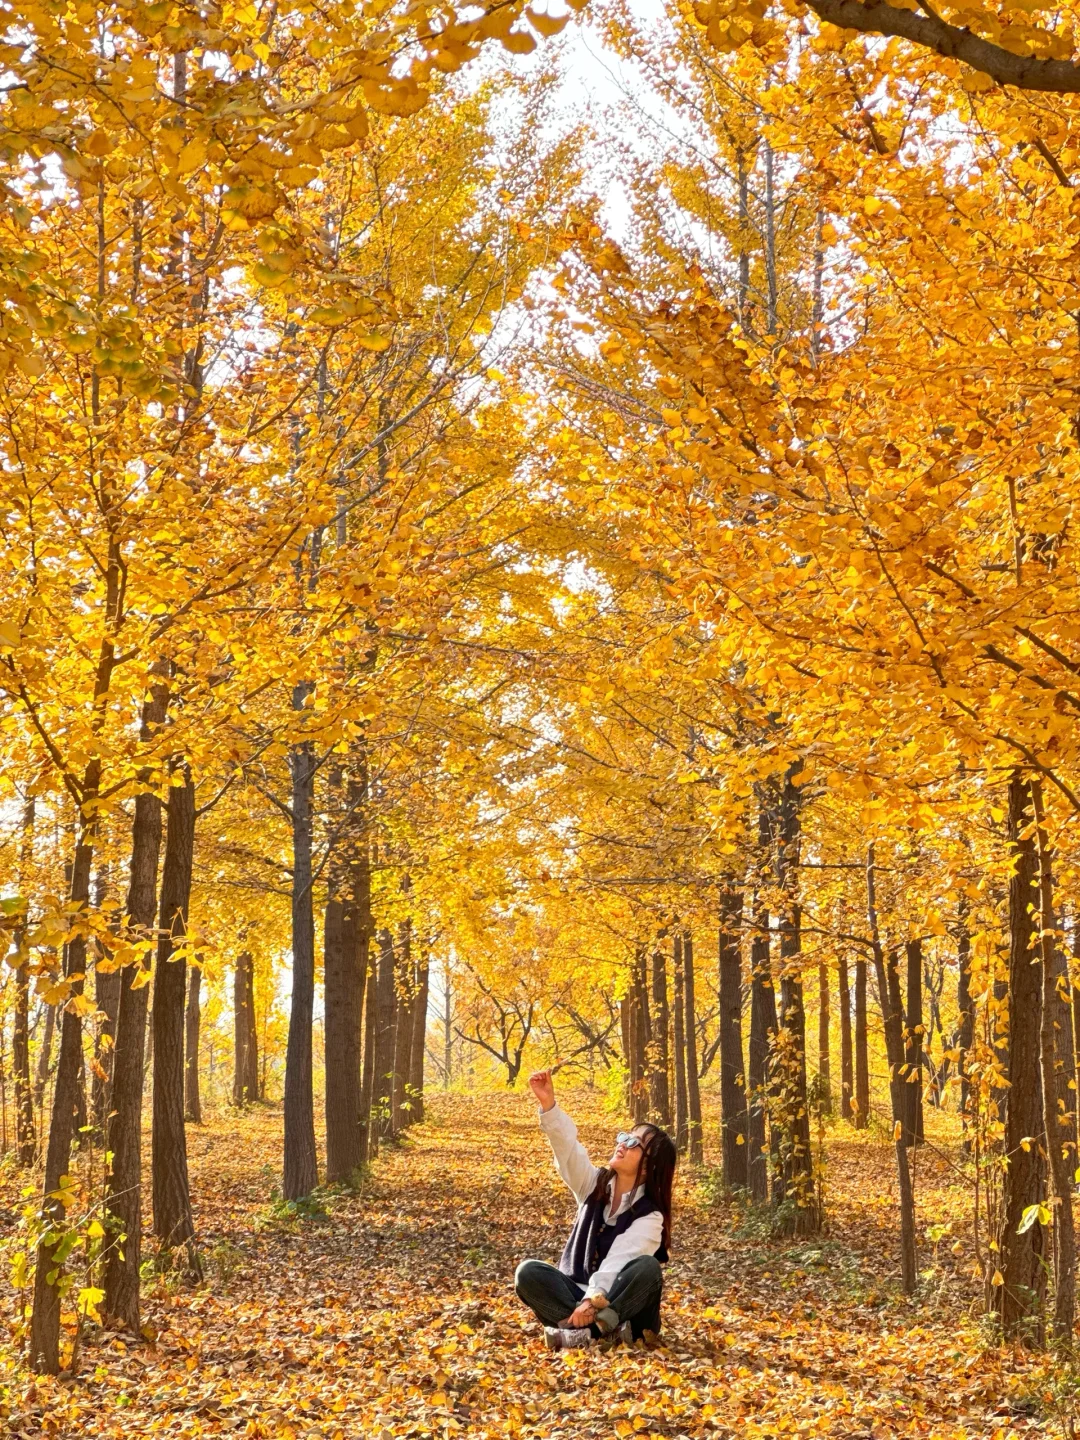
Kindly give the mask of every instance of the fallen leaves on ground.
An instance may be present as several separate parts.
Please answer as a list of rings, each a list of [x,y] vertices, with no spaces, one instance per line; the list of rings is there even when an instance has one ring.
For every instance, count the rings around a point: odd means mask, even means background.
[[[521,1095],[448,1095],[431,1098],[426,1121],[380,1155],[362,1192],[326,1195],[325,1212],[282,1220],[270,1202],[280,1156],[281,1116],[275,1109],[222,1113],[189,1132],[189,1154],[209,1282],[198,1292],[155,1285],[145,1304],[151,1344],[95,1331],[87,1338],[78,1376],[54,1382],[19,1372],[7,1337],[0,1414],[11,1436],[233,1435],[291,1440],[469,1436],[529,1440],[588,1437],[832,1437],[853,1440],[914,1436],[937,1440],[1053,1432],[1058,1421],[1042,1360],[989,1345],[979,1329],[980,1294],[955,1193],[950,1199],[948,1157],[919,1152],[920,1228],[933,1224],[944,1239],[920,1252],[924,1281],[915,1302],[899,1295],[889,1148],[840,1126],[828,1137],[828,1234],[791,1240],[772,1239],[766,1220],[714,1195],[709,1174],[682,1173],[660,1348],[551,1354],[512,1290],[513,1269],[523,1256],[556,1257],[573,1205],[556,1176],[532,1106]],[[606,1116],[597,1097],[581,1091],[566,1102],[594,1156],[603,1156],[619,1117]],[[17,1179],[7,1175],[2,1204],[13,1207]]]

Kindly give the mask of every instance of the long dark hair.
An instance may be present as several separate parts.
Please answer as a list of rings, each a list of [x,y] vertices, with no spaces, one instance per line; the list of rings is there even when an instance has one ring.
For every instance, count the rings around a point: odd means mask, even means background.
[[[660,1127],[648,1123],[635,1128],[648,1131],[642,1138],[642,1159],[639,1165],[637,1185],[644,1185],[645,1193],[663,1217],[662,1244],[670,1252],[672,1220],[672,1188],[677,1159],[677,1151],[673,1139]],[[592,1199],[599,1200],[605,1198],[608,1186],[616,1173],[611,1168],[603,1167],[599,1171]]]

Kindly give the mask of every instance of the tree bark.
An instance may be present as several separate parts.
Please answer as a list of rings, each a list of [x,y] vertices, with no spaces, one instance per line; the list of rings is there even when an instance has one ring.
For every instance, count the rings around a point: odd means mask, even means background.
[[[797,761],[787,772],[782,796],[778,878],[784,897],[780,925],[781,1030],[777,1039],[785,1046],[780,1078],[784,1126],[784,1167],[785,1195],[794,1195],[793,1229],[798,1234],[814,1233],[821,1225],[814,1185],[806,1075],[805,1013],[801,972],[801,908],[798,897],[800,853],[799,791],[794,781],[800,767]]]
[[[684,1011],[683,940],[681,933],[676,932],[673,944],[673,978],[674,1022],[673,1027],[675,1086],[675,1140],[677,1149],[680,1154],[685,1152],[688,1143],[689,1127]]]
[[[364,971],[363,1052],[360,1111],[361,1127],[361,1164],[367,1164],[377,1150],[378,1128],[373,1110],[376,1090],[377,1010],[377,981],[378,959],[374,945],[372,929],[368,928],[365,933],[363,955]],[[368,925],[372,924],[369,906]]]
[[[188,983],[187,1005],[185,1019],[185,1104],[184,1117],[186,1122],[202,1124],[199,1070],[201,1006],[201,965],[191,965]]]
[[[379,934],[380,945],[376,993],[374,1102],[375,1122],[380,1137],[389,1137],[392,1133],[392,1119],[395,1011],[395,951],[392,935],[384,928]]]
[[[26,936],[28,928],[25,915],[14,937],[14,946],[18,961],[15,973],[15,994],[12,1037],[14,1093],[16,1116],[16,1155],[18,1164],[23,1167],[32,1166],[36,1155],[35,1119],[30,1064],[29,1012],[29,955]],[[25,902],[27,895],[32,857],[36,808],[35,798],[29,795],[24,801],[22,813],[19,856],[20,892]]]
[[[29,1349],[30,1366],[38,1373],[57,1374],[60,1367],[60,1275],[63,1265],[62,1238],[54,1238],[66,1228],[63,1205],[56,1197],[62,1176],[68,1172],[82,1070],[82,1029],[78,1012],[65,1003],[61,1021],[60,1048],[50,1121],[43,1188],[42,1215],[52,1228],[38,1246]],[[86,910],[90,899],[90,879],[97,810],[85,805],[80,810],[78,835],[72,864],[69,897],[73,909]],[[87,944],[85,936],[76,934],[65,947],[64,968],[71,1000],[83,994]],[[93,759],[87,768],[94,774],[83,790],[90,796],[97,796],[100,784],[100,764]]]
[[[719,1034],[722,1170],[724,1182],[729,1188],[746,1188],[748,1184],[748,1123],[747,1094],[744,1075],[741,1018],[742,975],[739,937],[742,920],[742,894],[732,888],[724,891],[721,898],[718,967]]]
[[[113,1155],[106,1183],[106,1209],[119,1227],[106,1252],[103,1313],[112,1325],[140,1333],[140,1279],[142,1227],[142,1116],[145,1036],[150,970],[141,960],[122,969],[112,1076],[111,1110],[107,1128],[107,1150]],[[157,876],[162,834],[162,805],[157,795],[145,790],[135,796],[125,926],[129,941],[150,942],[156,919]],[[164,722],[168,698],[166,686],[157,684],[143,707],[142,738],[145,743]]]
[[[410,1123],[407,1088],[411,1062],[411,1050],[416,986],[412,946],[412,918],[406,918],[400,925],[395,991],[396,1003],[392,1097],[393,1117],[392,1133],[398,1136]]]
[[[867,1014],[867,966],[864,958],[858,957],[855,963],[855,1129],[868,1128],[870,1112],[870,1101]]]
[[[838,959],[838,994],[840,1017],[841,1063],[841,1117],[850,1122],[853,1116],[852,1103],[854,1091],[854,1079],[851,1014],[851,998],[847,957],[842,953]]]
[[[777,1030],[775,991],[771,972],[770,913],[759,904],[755,912],[751,954],[751,1019],[748,1055],[749,1108],[748,1115],[748,1178],[751,1197],[759,1205],[767,1202],[769,1194],[769,1156],[766,1128],[768,1107],[769,1055]]]
[[[1071,1004],[1072,984],[1069,964],[1063,945],[1059,943],[1054,947],[1054,996],[1055,1000],[1054,1021],[1059,1086],[1065,1113],[1064,1138],[1073,1171],[1077,1168],[1077,1109],[1076,1056],[1072,1023]]]
[[[1072,1344],[1075,1315],[1075,1236],[1072,1195],[1072,1173],[1075,1166],[1075,1144],[1070,1131],[1070,1116],[1067,1106],[1061,1030],[1069,1031],[1067,1015],[1058,991],[1058,950],[1052,867],[1053,859],[1045,824],[1041,784],[1037,778],[1029,783],[1036,822],[1040,916],[1039,941],[1043,983],[1043,1001],[1041,1031],[1041,1070],[1048,1164],[1055,1203],[1053,1207],[1054,1316],[1053,1331],[1058,1344]]]
[[[362,981],[353,915],[347,913],[347,902],[336,892],[340,877],[331,876],[331,887],[324,914],[325,1076],[326,1179],[330,1184],[347,1181],[360,1164],[360,1061]]]
[[[693,943],[690,931],[685,931],[683,937],[684,1026],[685,1038],[688,1134],[688,1153],[691,1164],[703,1164],[703,1131],[697,1057],[696,1012]]]
[[[39,1052],[35,1080],[33,1101],[35,1108],[39,1109],[43,1106],[44,1098],[51,1066],[51,1054],[55,1028],[56,1006],[52,1004],[45,1004],[45,1021],[41,1047]]]
[[[904,1013],[895,954],[890,954],[887,970],[879,932],[876,903],[876,879],[874,849],[872,844],[868,851],[866,870],[867,911],[890,1076],[890,1091],[894,1133],[894,1150],[897,1168],[901,1237],[901,1276],[904,1293],[914,1294],[917,1279],[916,1224],[913,1188],[904,1131],[905,1098],[902,1071],[904,1063]]]
[[[1044,1336],[1046,1230],[1037,1222],[1019,1231],[1026,1210],[1044,1200],[1045,1160],[1038,1139],[1045,1130],[1040,1071],[1043,977],[1035,959],[1035,917],[1039,915],[1038,869],[1035,842],[1030,832],[1032,817],[1030,786],[1021,774],[1013,773],[1008,791],[1008,834],[1014,862],[1009,887],[1009,1026],[1008,1087],[1005,1119],[1004,1219],[1000,1241],[1001,1283],[991,1285],[992,1302],[1007,1337],[1042,1344]]]
[[[239,1108],[253,1103],[260,1097],[257,1033],[254,1000],[254,960],[250,951],[244,950],[237,956],[234,973],[234,1063],[233,1104]]]
[[[152,1195],[154,1230],[165,1253],[183,1245],[187,1254],[187,1267],[192,1276],[201,1276],[201,1266],[196,1249],[188,1173],[184,1116],[184,1039],[187,966],[183,958],[175,958],[175,950],[185,942],[192,880],[195,818],[195,786],[185,766],[182,784],[169,787],[154,985],[153,1029],[154,1035],[152,1137]]]
[[[670,1021],[666,959],[662,944],[658,942],[653,949],[651,966],[653,1034],[651,1075],[650,1080],[652,1112],[657,1124],[670,1130],[672,1123],[670,1084],[669,1080],[670,1062],[669,1043]]]
[[[818,1102],[822,1115],[831,1115],[833,1110],[831,1084],[830,1025],[830,984],[828,964],[823,960],[818,967],[818,987],[819,991],[818,1024]]]
[[[916,939],[905,942],[907,1001],[904,1034],[904,1109],[903,1116],[905,1145],[922,1145],[924,1138],[924,1120],[922,1070],[923,1023],[922,984],[923,955],[921,940]]]
[[[99,947],[95,946],[95,1005],[100,1017],[94,1039],[90,1107],[90,1121],[96,1132],[104,1139],[110,1099],[112,1063],[120,993],[120,971],[109,967],[102,969],[102,956]],[[95,905],[100,910],[107,896],[108,886],[108,866],[99,866],[95,888]]]
[[[292,985],[284,1093],[284,1155],[282,1197],[294,1201],[311,1193],[319,1182],[314,1121],[312,1033],[314,1004],[315,964],[312,854],[316,762],[312,741],[303,741],[291,750],[293,872],[292,879]],[[294,694],[294,708],[300,709],[309,687],[298,685]]]
[[[970,935],[963,910],[961,910],[957,934],[957,1005],[958,1019],[955,1044],[959,1052],[958,1069],[960,1080],[960,1109],[964,1134],[964,1153],[970,1150],[970,1130],[972,1118],[970,1111],[972,1086],[968,1058],[974,1042],[975,1011],[970,989]]]
[[[412,1045],[409,1078],[410,1117],[413,1124],[424,1120],[424,1077],[430,974],[430,956],[425,944],[420,955],[417,970],[417,990],[413,1011]]]

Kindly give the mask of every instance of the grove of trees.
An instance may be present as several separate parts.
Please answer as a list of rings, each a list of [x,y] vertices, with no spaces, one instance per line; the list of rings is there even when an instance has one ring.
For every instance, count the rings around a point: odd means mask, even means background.
[[[425,1087],[507,1083],[540,1059],[672,1129],[691,1166],[705,1162],[709,1100],[719,1097],[721,1180],[794,1236],[832,1225],[826,1176],[832,1127],[872,1128],[894,1156],[902,1288],[920,1279],[913,1159],[921,1146],[953,1144],[958,1192],[971,1196],[979,1301],[1007,1340],[1070,1345],[1076,1321],[1077,1052],[1080,1048],[1080,540],[1072,502],[1080,503],[1080,79],[1073,10],[852,0],[671,2],[652,25],[621,0],[544,12],[519,0],[463,5],[33,0],[4,10],[0,240],[0,855],[3,859],[2,1144],[29,1183],[13,1251],[22,1355],[36,1372],[71,1368],[88,1322],[140,1335],[145,1260],[195,1285],[204,1268],[186,1145],[206,1106],[282,1106],[281,1203],[352,1181],[423,1116]],[[560,72],[584,23],[631,78],[615,124],[568,112]]]

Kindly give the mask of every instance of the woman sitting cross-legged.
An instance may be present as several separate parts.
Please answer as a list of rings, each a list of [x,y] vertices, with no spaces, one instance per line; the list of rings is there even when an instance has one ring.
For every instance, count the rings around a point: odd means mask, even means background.
[[[575,1124],[557,1105],[550,1070],[533,1073],[528,1082],[541,1107],[540,1124],[552,1147],[558,1171],[579,1204],[577,1216],[557,1267],[538,1260],[524,1260],[515,1275],[516,1294],[542,1320],[549,1349],[577,1348],[614,1333],[627,1342],[660,1330],[659,1314],[663,1283],[661,1264],[667,1262],[671,1236],[671,1199],[677,1148],[666,1132],[651,1124],[636,1125],[631,1133],[620,1132],[607,1167],[595,1167],[578,1139]]]

